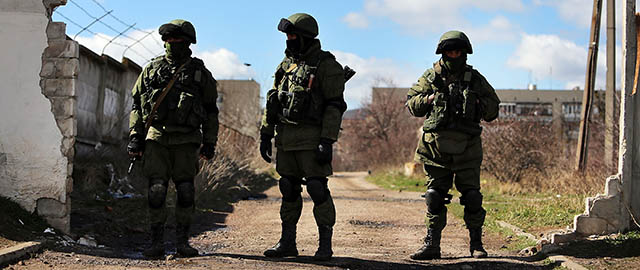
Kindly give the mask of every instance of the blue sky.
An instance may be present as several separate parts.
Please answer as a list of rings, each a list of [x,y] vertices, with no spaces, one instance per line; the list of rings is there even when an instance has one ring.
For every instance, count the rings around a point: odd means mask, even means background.
[[[568,89],[584,85],[589,31],[593,2],[589,0],[437,0],[275,1],[225,1],[69,0],[66,6],[60,7],[54,12],[53,20],[67,22],[67,34],[73,38],[81,29],[72,22],[85,26],[93,21],[78,5],[97,18],[105,13],[98,3],[124,22],[136,23],[135,28],[115,40],[118,44],[129,45],[146,34],[142,31],[153,31],[153,37],[146,38],[126,52],[126,56],[142,65],[152,56],[163,52],[157,30],[160,25],[178,17],[189,20],[196,26],[198,42],[194,49],[195,56],[202,58],[217,79],[245,79],[252,78],[261,84],[263,95],[272,83],[274,69],[282,58],[285,45],[285,36],[276,29],[279,19],[297,12],[309,13],[318,20],[323,49],[333,52],[341,63],[355,69],[358,73],[347,85],[345,94],[350,108],[358,107],[362,101],[367,100],[372,86],[387,86],[409,87],[439,56],[434,54],[439,35],[454,28],[468,33],[474,47],[474,54],[469,56],[469,63],[481,72],[496,89],[526,88],[529,83],[537,84],[539,89]],[[80,43],[99,53],[107,42],[118,34],[100,23],[96,23],[88,29],[97,35],[85,31],[76,38]],[[603,31],[600,48],[597,87],[605,86],[605,35]],[[616,13],[618,49],[617,65],[620,66],[621,1],[618,0]],[[125,47],[111,44],[104,52],[120,60]],[[121,32],[127,27],[108,15],[101,21]],[[603,20],[602,29],[606,28]]]

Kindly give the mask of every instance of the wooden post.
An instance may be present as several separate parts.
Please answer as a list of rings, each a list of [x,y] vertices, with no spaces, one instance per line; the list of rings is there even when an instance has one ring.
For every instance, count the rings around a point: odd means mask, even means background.
[[[604,140],[605,154],[604,152],[605,165],[609,168],[613,168],[614,164],[613,156],[615,127],[615,106],[616,92],[615,47],[616,40],[615,33],[615,0],[607,0],[607,57],[606,91],[605,110],[605,136]]]
[[[586,166],[587,160],[587,149],[589,136],[589,125],[591,109],[593,101],[592,99],[593,95],[596,73],[598,48],[600,33],[600,24],[602,0],[594,0],[591,30],[585,83],[585,87],[582,104],[581,118],[577,149],[576,154],[576,160],[575,169],[580,172],[583,172]]]

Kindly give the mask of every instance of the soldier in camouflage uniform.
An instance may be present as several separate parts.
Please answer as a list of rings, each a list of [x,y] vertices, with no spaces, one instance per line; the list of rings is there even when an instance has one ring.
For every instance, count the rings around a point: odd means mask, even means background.
[[[189,230],[194,209],[194,178],[198,171],[198,156],[205,159],[211,159],[214,155],[219,125],[218,118],[216,82],[201,60],[191,56],[190,44],[196,44],[196,35],[194,27],[190,22],[182,20],[174,20],[158,28],[165,44],[166,55],[155,58],[144,68],[132,90],[133,106],[130,116],[130,141],[127,148],[131,157],[141,157],[144,151],[143,166],[143,174],[148,180],[148,200],[152,243],[151,247],[143,252],[145,256],[154,258],[164,255],[164,244],[163,239],[166,216],[165,201],[169,179],[175,183],[177,194],[177,201],[175,210],[176,222],[176,238],[177,254],[188,257],[197,256],[199,252],[188,244]],[[157,111],[152,114],[153,108],[162,92],[173,78],[177,78],[164,99],[158,105]],[[145,125],[148,121],[153,121],[147,131]]]
[[[285,57],[276,70],[274,86],[267,94],[267,102],[260,132],[261,136],[260,151],[264,160],[271,163],[272,145],[271,141],[275,134],[276,156],[276,170],[281,176],[279,187],[283,198],[280,213],[282,224],[282,236],[277,244],[263,253],[268,257],[297,256],[296,239],[296,225],[300,217],[302,208],[301,185],[306,184],[307,190],[314,204],[313,211],[319,233],[319,247],[313,258],[317,260],[329,260],[333,254],[331,246],[332,228],[335,223],[335,208],[327,184],[327,177],[331,175],[332,145],[337,139],[340,128],[342,115],[346,108],[343,94],[345,81],[343,69],[331,53],[321,50],[320,40],[314,38],[318,35],[318,26],[316,20],[308,14],[298,13],[281,20],[278,29],[287,35]]]
[[[417,117],[426,117],[423,127],[423,135],[418,143],[415,159],[424,164],[424,169],[427,175],[427,190],[425,195],[427,206],[427,234],[424,240],[424,245],[415,253],[410,256],[412,259],[421,260],[440,258],[440,245],[441,233],[446,224],[447,205],[452,197],[448,193],[454,183],[461,195],[460,202],[464,207],[464,221],[469,231],[471,256],[479,258],[488,256],[482,245],[482,229],[486,212],[482,206],[482,195],[480,191],[480,167],[482,160],[481,130],[480,120],[491,121],[497,118],[500,101],[493,88],[481,74],[466,63],[467,55],[472,53],[471,43],[464,33],[457,31],[450,31],[442,34],[435,54],[442,54],[441,59],[434,63],[433,68],[428,69],[409,90],[406,104],[411,114]]]

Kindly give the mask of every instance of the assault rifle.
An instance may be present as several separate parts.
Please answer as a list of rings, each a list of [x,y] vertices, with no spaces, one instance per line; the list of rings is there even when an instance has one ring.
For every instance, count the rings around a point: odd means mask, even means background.
[[[356,74],[356,71],[347,66],[345,66],[344,69],[344,73],[345,83],[350,79]]]

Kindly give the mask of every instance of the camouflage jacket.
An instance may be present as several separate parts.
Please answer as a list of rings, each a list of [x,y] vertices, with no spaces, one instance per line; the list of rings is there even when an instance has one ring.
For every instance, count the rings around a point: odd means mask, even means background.
[[[153,140],[165,145],[192,143],[216,143],[219,126],[218,118],[216,81],[200,59],[192,57],[184,66],[172,88],[159,106],[151,126],[146,135],[146,140]],[[130,136],[142,136],[145,132],[145,124],[158,97],[173,77],[176,71],[183,64],[173,62],[162,55],[154,59],[143,70],[139,76],[132,90],[133,106],[130,115]]]
[[[342,115],[346,109],[346,103],[343,96],[345,80],[343,68],[329,52],[321,51],[319,40],[315,40],[308,51],[298,59],[287,55],[278,67],[275,74],[274,87],[267,94],[267,100],[260,131],[263,136],[276,137],[276,146],[286,151],[295,150],[314,150],[318,145],[321,138],[333,141],[337,141],[341,124]]]
[[[406,105],[409,111],[413,116],[426,118],[423,127],[423,135],[418,144],[415,160],[432,166],[462,168],[479,166],[482,159],[482,152],[480,137],[481,128],[479,124],[480,120],[491,121],[498,117],[500,101],[496,94],[494,89],[481,74],[469,65],[464,72],[454,76],[446,74],[442,61],[437,61],[432,68],[427,70],[409,90]],[[428,97],[433,94],[435,98],[430,104],[428,101]]]

